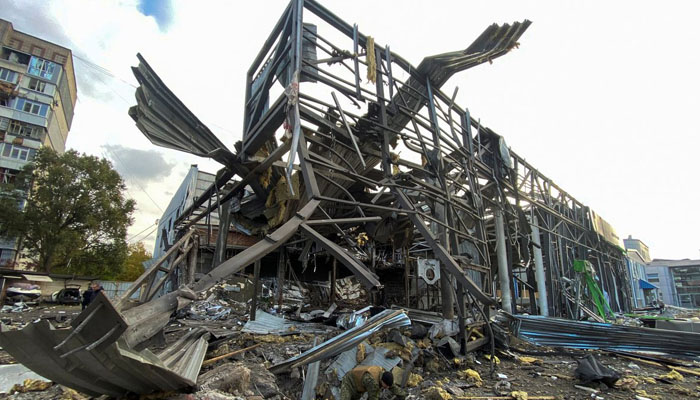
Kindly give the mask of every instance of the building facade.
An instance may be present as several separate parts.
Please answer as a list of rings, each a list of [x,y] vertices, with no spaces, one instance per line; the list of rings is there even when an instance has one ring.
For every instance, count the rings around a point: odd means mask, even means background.
[[[623,240],[626,251],[626,261],[630,277],[630,283],[632,291],[634,307],[640,308],[652,304],[650,303],[658,298],[659,294],[657,286],[649,281],[646,267],[651,261],[649,247],[639,239],[634,239],[631,235]]]
[[[651,302],[657,299],[658,295],[658,287],[650,282],[649,281],[645,263],[642,257],[636,249],[628,249],[626,259],[627,264],[630,275],[630,283],[632,291],[634,307],[641,308],[651,304]]]
[[[660,297],[665,304],[689,308],[700,308],[700,260],[693,260],[689,259],[679,260],[658,260],[654,259],[647,267],[647,274],[649,281],[659,287]]]
[[[638,239],[634,239],[631,235],[623,240],[625,249],[629,251],[630,250],[634,250],[638,254],[642,261],[646,264],[650,263],[652,260],[650,255],[649,247],[645,243]]]
[[[77,89],[71,50],[15,30],[11,22],[0,19],[0,183],[12,183],[18,173],[27,163],[31,162],[37,150],[43,146],[47,146],[60,153],[64,152],[67,138],[72,122],[77,96]],[[1,238],[0,243],[0,266],[14,267],[18,257],[18,242],[16,238]]]
[[[215,175],[199,170],[198,165],[192,165],[190,169],[172,198],[168,206],[159,221],[155,246],[153,253],[153,258],[156,259],[160,258],[167,248],[175,242],[176,224],[178,219],[183,212],[193,205],[194,200],[200,197],[204,192],[215,180]],[[214,213],[212,217],[215,221],[211,221],[214,225],[218,225],[218,214]],[[201,221],[205,223],[210,221]]]

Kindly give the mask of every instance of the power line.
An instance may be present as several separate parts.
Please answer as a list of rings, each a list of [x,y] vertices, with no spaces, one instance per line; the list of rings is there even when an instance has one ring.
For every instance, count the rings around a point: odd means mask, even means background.
[[[157,227],[157,222],[153,225],[151,225],[147,227],[138,233],[131,236],[131,238],[128,238],[125,240],[130,241],[137,237],[147,230],[154,228],[154,226]],[[148,236],[147,234],[146,236]]]
[[[157,230],[158,224],[155,224],[155,226],[149,226],[147,229],[151,228],[151,230],[145,235],[139,239],[139,241],[148,237],[152,234]],[[141,232],[131,237],[132,238],[127,239],[127,242],[133,242],[136,238],[137,237],[143,233],[143,231]]]
[[[77,55],[73,53],[73,57],[83,62],[87,66],[92,68],[97,71],[109,76],[120,81],[129,86],[135,89],[138,87],[111,72],[110,70],[95,63]]]
[[[143,192],[153,203],[162,213],[163,211],[161,207],[158,204],[149,194],[138,182],[139,181],[133,178],[133,174],[126,165],[126,164],[122,162],[118,155],[116,154],[117,152],[105,147],[106,150],[115,157],[117,162],[125,169],[127,174],[130,175],[129,177],[132,182],[143,191]]]
[[[97,64],[82,57],[78,56],[74,54],[73,56],[79,60],[84,62],[86,66],[87,66],[98,72],[120,81],[125,84],[135,89],[139,88],[122,78],[116,75],[108,69]],[[230,134],[235,134],[237,133],[214,123],[207,124],[210,125]],[[105,85],[109,86],[106,82],[102,81]],[[120,97],[119,93],[115,92]]]

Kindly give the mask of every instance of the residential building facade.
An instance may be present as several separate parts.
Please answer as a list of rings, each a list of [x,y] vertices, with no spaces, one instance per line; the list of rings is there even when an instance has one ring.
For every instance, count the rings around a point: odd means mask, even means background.
[[[670,260],[654,259],[647,267],[647,275],[649,282],[658,286],[660,297],[665,304],[689,308],[700,308],[700,260],[693,260],[689,259],[679,260]]]
[[[64,152],[67,138],[72,122],[77,96],[77,89],[71,50],[16,30],[10,22],[0,19],[0,183],[12,183],[20,170],[31,161],[40,147],[47,146],[60,153]],[[18,258],[18,242],[16,238],[2,238],[0,242],[0,266],[14,267]]]

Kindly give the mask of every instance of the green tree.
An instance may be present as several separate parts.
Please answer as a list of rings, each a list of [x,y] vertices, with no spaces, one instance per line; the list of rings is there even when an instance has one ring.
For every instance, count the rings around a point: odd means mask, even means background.
[[[128,244],[128,253],[121,273],[116,276],[116,280],[131,282],[136,280],[145,270],[145,269],[142,263],[152,258],[151,253],[146,250],[144,245],[141,241],[133,244]]]
[[[134,207],[134,201],[124,199],[125,183],[107,160],[78,153],[72,150],[60,155],[46,147],[38,151],[33,162],[27,165],[18,175],[14,185],[6,185],[0,188],[0,228],[5,236],[21,238],[21,246],[34,263],[33,267],[39,271],[68,273],[112,278],[121,272],[127,253],[126,234]]]

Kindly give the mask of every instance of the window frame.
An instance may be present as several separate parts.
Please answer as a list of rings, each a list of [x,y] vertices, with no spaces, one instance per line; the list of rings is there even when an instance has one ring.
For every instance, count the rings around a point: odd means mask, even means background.
[[[45,93],[47,84],[46,82],[40,79],[32,77],[28,78],[30,79],[27,88],[30,90],[42,93]],[[32,83],[36,83],[36,87],[32,87]]]

